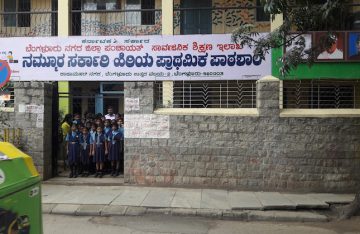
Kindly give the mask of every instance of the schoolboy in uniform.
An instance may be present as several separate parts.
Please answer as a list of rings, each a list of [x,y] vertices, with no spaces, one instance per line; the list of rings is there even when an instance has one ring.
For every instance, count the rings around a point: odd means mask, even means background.
[[[81,166],[82,176],[86,176],[86,178],[89,174],[89,168],[91,147],[91,137],[87,128],[84,127],[82,131],[82,133],[80,139],[81,150],[80,151],[80,158]]]

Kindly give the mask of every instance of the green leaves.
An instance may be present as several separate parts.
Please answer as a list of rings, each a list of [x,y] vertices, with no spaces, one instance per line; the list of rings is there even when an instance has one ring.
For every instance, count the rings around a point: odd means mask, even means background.
[[[266,54],[273,48],[281,48],[284,52],[286,46],[293,45],[291,49],[285,52],[278,62],[280,66],[280,73],[284,76],[288,74],[292,69],[296,69],[299,64],[305,63],[310,67],[315,61],[320,52],[331,47],[334,39],[330,38],[334,31],[348,30],[351,24],[352,14],[348,6],[349,0],[262,0],[261,2],[264,6],[265,12],[272,14],[273,21],[276,14],[283,14],[283,24],[276,30],[268,34],[267,36],[254,39],[258,34],[254,32],[255,26],[250,24],[243,25],[234,31],[232,37],[233,41],[243,46],[248,46],[253,49],[254,55],[264,59]],[[312,44],[311,48],[306,48],[306,38],[301,36],[311,31],[328,31],[326,35],[315,43]],[[294,32],[296,36],[289,36]]]

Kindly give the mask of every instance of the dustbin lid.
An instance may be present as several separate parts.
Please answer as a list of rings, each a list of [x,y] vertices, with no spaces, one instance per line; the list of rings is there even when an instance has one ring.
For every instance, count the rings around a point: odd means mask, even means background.
[[[23,152],[18,149],[13,145],[9,143],[4,142],[0,142],[0,193],[3,188],[16,185],[16,184],[25,182],[35,177],[38,179],[39,175],[34,165],[31,157],[27,155]]]

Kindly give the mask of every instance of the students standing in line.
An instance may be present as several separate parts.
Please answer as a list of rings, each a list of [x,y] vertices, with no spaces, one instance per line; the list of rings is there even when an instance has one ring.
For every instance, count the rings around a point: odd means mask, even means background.
[[[71,172],[70,170],[69,178],[75,178],[78,176],[77,172],[77,168],[79,160],[79,153],[80,140],[78,132],[77,125],[76,124],[72,124],[71,128],[71,132],[68,133],[65,140],[66,140],[66,145],[68,158],[68,162],[70,167]]]

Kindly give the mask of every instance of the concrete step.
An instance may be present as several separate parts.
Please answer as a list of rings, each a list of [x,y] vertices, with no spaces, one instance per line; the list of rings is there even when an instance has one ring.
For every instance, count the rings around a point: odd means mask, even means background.
[[[132,206],[119,206],[97,205],[60,204],[43,204],[43,213],[50,214],[85,216],[136,216],[151,215],[155,214],[160,215],[189,216],[197,216],[201,217],[223,219],[247,221],[260,221],[283,222],[325,222],[330,221],[328,217],[324,215],[309,211],[262,211],[246,210],[240,211],[216,209],[201,209],[169,208],[155,208]]]

